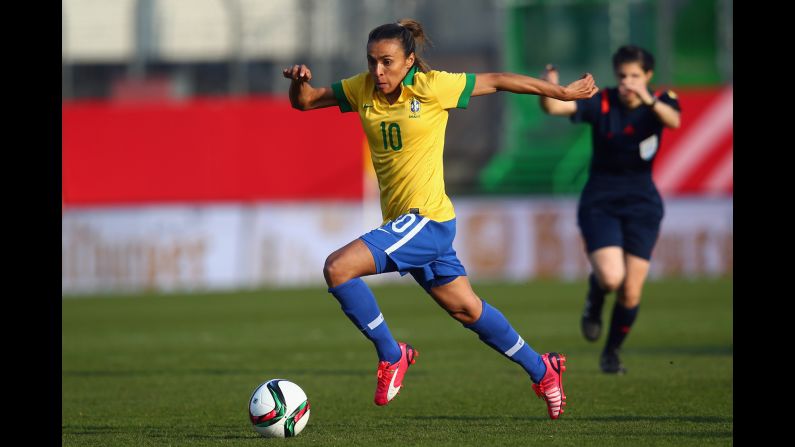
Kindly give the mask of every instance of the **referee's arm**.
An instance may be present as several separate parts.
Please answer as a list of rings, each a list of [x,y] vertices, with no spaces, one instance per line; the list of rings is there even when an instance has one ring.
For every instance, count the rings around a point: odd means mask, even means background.
[[[577,105],[575,101],[566,102],[544,96],[540,96],[540,105],[543,111],[549,115],[562,116],[570,116],[577,112]],[[554,65],[547,64],[541,78],[549,82],[557,85],[559,82],[559,73]]]

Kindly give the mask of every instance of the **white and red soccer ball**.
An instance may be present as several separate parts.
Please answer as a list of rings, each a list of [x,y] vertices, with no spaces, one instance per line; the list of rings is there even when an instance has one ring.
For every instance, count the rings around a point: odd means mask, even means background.
[[[282,379],[273,379],[259,385],[252,394],[249,403],[249,417],[254,429],[264,437],[290,437],[297,436],[307,424],[310,416],[310,404],[304,391],[295,383]]]

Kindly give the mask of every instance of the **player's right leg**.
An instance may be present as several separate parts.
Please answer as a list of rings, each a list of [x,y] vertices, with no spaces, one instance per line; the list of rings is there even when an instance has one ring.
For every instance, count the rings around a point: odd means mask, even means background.
[[[435,225],[431,220],[418,214],[409,213],[401,216],[363,235],[361,239],[368,250],[374,263],[374,273],[381,273],[399,271],[404,274],[436,257],[436,245],[432,238],[431,226]],[[397,396],[403,386],[404,378],[410,366],[414,364],[419,353],[412,345],[403,342],[397,343],[400,350],[396,360],[380,360],[377,371],[377,383],[374,400],[378,406],[386,405]]]
[[[366,245],[361,239],[357,239],[331,254],[326,261],[323,273],[329,287],[328,291],[338,300],[343,311],[359,330],[374,344],[380,362],[397,362],[401,357],[401,348],[398,343],[393,337],[379,308],[372,291],[360,277],[376,273],[376,265],[374,259]]]

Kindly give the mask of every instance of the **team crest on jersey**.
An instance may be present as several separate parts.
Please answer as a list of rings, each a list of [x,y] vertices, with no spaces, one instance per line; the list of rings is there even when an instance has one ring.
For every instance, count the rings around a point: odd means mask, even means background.
[[[420,107],[420,103],[414,96],[409,102],[409,106],[411,114],[410,113],[410,118],[417,118],[419,117]]]

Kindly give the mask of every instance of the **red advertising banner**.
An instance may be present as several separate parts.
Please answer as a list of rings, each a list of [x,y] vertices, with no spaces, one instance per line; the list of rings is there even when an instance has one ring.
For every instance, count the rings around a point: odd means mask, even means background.
[[[65,206],[170,203],[189,203],[302,200],[361,200],[363,193],[363,166],[362,143],[364,136],[356,113],[343,114],[335,107],[303,113],[291,108],[287,98],[257,97],[241,99],[195,99],[179,102],[132,103],[96,102],[68,102],[62,106],[62,172],[63,202]]]
[[[682,109],[681,118],[681,128],[674,130],[665,130],[661,147],[654,164],[653,172],[655,181],[661,193],[668,196],[716,195],[731,196],[733,192],[733,86],[727,86],[722,88],[689,90],[674,89],[679,98]]]

